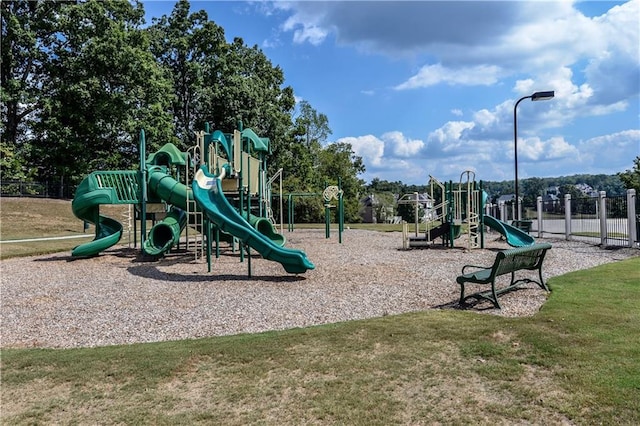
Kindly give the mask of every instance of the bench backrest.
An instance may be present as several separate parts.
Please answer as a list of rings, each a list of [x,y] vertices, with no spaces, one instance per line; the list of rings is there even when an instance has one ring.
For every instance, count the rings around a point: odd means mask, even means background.
[[[524,269],[532,270],[539,269],[547,250],[553,247],[548,243],[542,243],[529,246],[506,250],[499,252],[492,268],[494,276],[502,275]]]

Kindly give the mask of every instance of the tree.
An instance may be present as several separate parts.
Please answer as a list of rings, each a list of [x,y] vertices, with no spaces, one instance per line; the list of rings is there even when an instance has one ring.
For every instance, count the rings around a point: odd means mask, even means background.
[[[1,18],[0,77],[2,123],[0,129],[2,136],[2,162],[3,178],[22,179],[35,174],[35,168],[30,166],[26,158],[32,141],[31,126],[39,120],[42,101],[48,94],[44,91],[48,86],[47,68],[52,59],[48,52],[55,38],[56,28],[56,13],[61,7],[60,3],[39,1],[6,1],[0,3]]]
[[[626,189],[635,189],[636,194],[640,194],[640,156],[637,156],[634,160],[634,165],[632,169],[627,170],[623,172],[618,173],[618,176]]]
[[[544,195],[547,186],[542,178],[533,178],[526,179],[522,182],[523,190],[523,206],[536,206],[537,201],[537,197]]]
[[[337,184],[340,180],[343,194],[345,222],[360,222],[360,199],[364,193],[364,181],[356,176],[365,172],[365,167],[361,157],[355,155],[351,145],[347,143],[331,143],[321,151],[319,156],[320,164],[319,170],[320,174],[326,178],[330,184]]]
[[[149,49],[148,38],[140,28],[144,14],[141,4],[135,1],[90,1],[83,2],[3,2],[3,51],[2,65],[3,103],[6,107],[6,118],[3,122],[3,140],[7,139],[7,148],[36,169],[40,180],[77,181],[89,171],[108,168],[127,169],[137,164],[138,135],[140,128],[146,128],[150,140],[157,144],[170,139],[173,132],[167,108],[171,93]]]
[[[223,54],[226,44],[223,29],[209,20],[206,11],[190,13],[190,3],[185,0],[180,0],[175,5],[172,13],[153,20],[153,24],[148,31],[151,38],[151,51],[162,67],[166,77],[171,81],[174,95],[171,110],[179,144],[184,149],[194,144],[194,130],[202,130],[210,109],[216,104],[211,100],[215,95],[215,79],[219,59]]]
[[[284,74],[281,68],[273,65],[257,46],[247,47],[241,38],[236,38],[230,43],[226,42],[223,29],[211,21],[204,9],[190,14],[190,3],[185,0],[179,0],[170,15],[155,19],[149,29],[152,39],[152,50],[172,83],[176,96],[172,108],[177,133],[183,149],[194,144],[193,132],[202,129],[206,121],[211,128],[230,133],[241,119],[244,126],[252,128],[260,136],[269,138],[274,161],[269,168],[272,173],[276,171],[279,159],[287,157],[290,142],[291,116],[295,102],[292,88],[284,85]]]

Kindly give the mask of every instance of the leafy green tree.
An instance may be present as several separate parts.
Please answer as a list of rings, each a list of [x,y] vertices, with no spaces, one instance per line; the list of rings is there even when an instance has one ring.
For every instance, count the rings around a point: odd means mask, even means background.
[[[403,194],[407,192],[407,186],[400,181],[390,182],[385,180],[381,180],[377,178],[373,178],[369,184],[365,186],[365,191],[369,193],[378,193],[389,192],[394,194],[399,195]]]
[[[345,222],[358,222],[361,220],[360,215],[360,199],[364,193],[364,181],[356,177],[365,171],[365,167],[361,157],[355,155],[350,144],[346,143],[331,143],[321,151],[319,157],[320,162],[319,171],[322,176],[326,177],[330,185],[336,185],[340,181],[343,192],[344,214]]]
[[[207,13],[203,10],[190,14],[190,2],[183,0],[179,0],[170,15],[153,19],[153,24],[148,30],[151,40],[151,51],[162,67],[165,75],[171,83],[174,95],[171,107],[176,134],[182,148],[185,149],[194,144],[194,131],[203,129],[203,125],[216,102],[214,102],[216,81],[212,80],[218,73],[219,62],[226,49],[226,42],[223,29],[207,19]],[[214,127],[220,123],[213,122]]]
[[[632,169],[627,170],[623,172],[618,173],[618,176],[621,181],[626,189],[636,189],[636,194],[640,194],[640,156],[637,156],[634,160],[634,165]]]
[[[137,164],[138,135],[140,128],[146,128],[150,140],[157,145],[171,139],[173,131],[167,108],[171,93],[149,49],[148,38],[140,28],[144,14],[141,3],[112,0],[108,1],[64,2],[2,2],[3,17],[8,23],[3,43],[7,44],[8,52],[3,48],[3,83],[3,99],[7,100],[7,121],[3,127],[15,152],[35,167],[41,180],[52,179],[74,183],[92,169],[129,168]]]
[[[523,205],[528,207],[532,206],[536,206],[537,197],[544,195],[547,187],[543,179],[534,177],[523,180],[522,185],[523,189],[522,193],[523,199]]]
[[[31,128],[40,118],[42,99],[46,98],[49,79],[47,69],[52,59],[48,52],[55,39],[57,21],[55,17],[58,10],[62,7],[60,3],[40,1],[5,1],[0,3],[1,18],[0,59],[0,110],[2,114],[2,123],[0,129],[2,136],[2,162],[3,178],[25,179],[35,174],[36,169],[29,164],[27,157],[33,137]]]

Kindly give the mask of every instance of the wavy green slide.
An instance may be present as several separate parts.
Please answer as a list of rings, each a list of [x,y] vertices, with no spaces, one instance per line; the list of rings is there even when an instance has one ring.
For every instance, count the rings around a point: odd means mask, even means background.
[[[137,201],[137,194],[133,191],[129,191],[129,187],[136,188],[136,172],[124,172],[94,172],[87,176],[78,187],[72,205],[73,214],[80,219],[95,225],[96,229],[94,240],[75,247],[72,251],[72,256],[77,257],[94,256],[114,245],[120,240],[123,230],[121,223],[114,219],[100,214],[99,208],[101,204],[121,204]]]
[[[303,251],[281,247],[252,227],[229,203],[223,193],[220,178],[216,176],[209,174],[204,166],[198,170],[192,184],[194,198],[207,216],[220,230],[236,237],[257,251],[266,259],[281,263],[286,272],[298,274],[315,268],[314,264],[309,260]]]
[[[505,237],[508,244],[513,247],[521,247],[533,245],[535,242],[534,238],[527,233],[517,228],[495,218],[489,215],[484,215],[484,224],[500,233]]]

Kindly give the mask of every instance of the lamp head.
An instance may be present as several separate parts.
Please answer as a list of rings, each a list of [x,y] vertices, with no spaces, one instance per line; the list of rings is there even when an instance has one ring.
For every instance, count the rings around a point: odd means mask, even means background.
[[[548,100],[554,98],[556,92],[552,91],[542,91],[540,92],[536,92],[531,95],[531,100],[533,101],[537,101]]]

